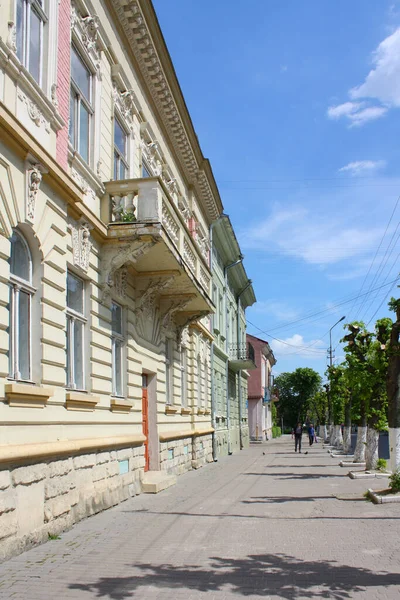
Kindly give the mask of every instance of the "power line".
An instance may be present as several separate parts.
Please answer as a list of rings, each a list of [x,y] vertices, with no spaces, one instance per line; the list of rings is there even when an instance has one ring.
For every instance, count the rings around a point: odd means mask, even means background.
[[[377,309],[369,321],[368,320],[367,327],[374,318],[384,303],[387,298],[391,293],[394,288],[395,288],[396,284],[396,282],[389,291],[378,307]]]
[[[253,327],[262,333],[281,343],[282,343],[290,347],[292,347],[298,350],[304,350],[308,348],[309,347],[301,347],[291,344],[273,336],[260,328],[247,319],[247,323],[248,323]],[[310,352],[321,353],[325,354],[325,350],[313,350]]]
[[[367,273],[364,279],[358,295],[355,301],[357,301],[362,291],[373,266],[383,242],[391,223],[398,206],[400,200],[400,196],[398,196],[393,210],[383,235],[374,256]],[[353,311],[354,305],[350,309],[350,313]],[[355,314],[357,315],[359,311]]]

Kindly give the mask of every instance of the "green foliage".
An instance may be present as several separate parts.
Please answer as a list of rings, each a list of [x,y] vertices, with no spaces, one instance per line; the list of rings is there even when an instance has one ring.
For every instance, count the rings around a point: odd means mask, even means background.
[[[59,535],[55,534],[48,533],[48,539],[51,540],[59,540],[62,538]]]
[[[304,368],[299,368],[290,373],[283,373],[275,379],[275,385],[279,392],[279,396],[278,409],[279,417],[283,417],[284,423],[294,426],[298,422],[303,422],[307,413],[309,400],[320,390],[322,381],[320,375],[311,368],[306,367]]]
[[[271,413],[272,425],[275,426],[277,425],[277,408],[275,403],[273,401],[271,404]]]
[[[282,435],[281,428],[277,426],[273,426],[272,429],[272,436],[273,438],[277,438],[281,436]]]
[[[326,390],[321,389],[314,394],[308,401],[308,415],[309,421],[315,424],[325,425],[327,421],[328,403],[328,396]]]
[[[395,493],[400,491],[400,470],[396,470],[389,478],[389,486],[392,492]]]
[[[136,216],[135,218],[134,212],[128,211],[122,211],[120,216],[121,218],[121,222],[135,222],[136,220]]]
[[[347,378],[346,379],[347,370],[346,365],[334,365],[328,368],[327,373],[329,380],[330,407],[331,417],[335,425],[339,425],[344,422],[345,406],[350,400],[350,393]]]
[[[377,463],[376,467],[378,471],[386,471],[387,466],[387,462],[385,459],[381,458],[379,458],[377,462]]]

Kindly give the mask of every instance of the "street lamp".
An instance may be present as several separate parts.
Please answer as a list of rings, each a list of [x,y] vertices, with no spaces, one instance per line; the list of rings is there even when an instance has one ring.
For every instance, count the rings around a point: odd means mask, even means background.
[[[329,350],[330,366],[331,368],[333,364],[333,360],[332,341],[332,331],[335,326],[342,321],[347,317],[343,316],[330,328],[329,333],[330,345]]]

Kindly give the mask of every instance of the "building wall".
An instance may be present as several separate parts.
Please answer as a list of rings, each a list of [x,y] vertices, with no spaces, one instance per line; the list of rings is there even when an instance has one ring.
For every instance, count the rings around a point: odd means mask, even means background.
[[[185,277],[204,304],[211,293],[208,260],[209,195],[189,183],[165,123],[160,122],[153,94],[143,83],[119,26],[111,19],[104,2],[44,2],[49,19],[43,67],[46,76],[41,88],[21,64],[16,52],[14,0],[4,1],[1,13],[8,16],[0,22],[0,125],[4,130],[0,150],[0,556],[9,556],[91,514],[140,492],[145,465],[142,402],[142,376],[148,377],[150,469],[179,474],[212,461],[210,326],[206,317],[188,319],[186,328],[171,309],[170,318],[157,289],[147,295],[149,279],[134,269],[134,260],[115,271],[108,301],[104,300],[106,264],[110,247],[109,220],[103,220],[107,184],[113,176],[115,114],[122,120],[128,135],[128,178],[140,178],[145,158],[175,217],[174,224],[163,220],[166,241],[153,263],[146,267],[150,273],[174,255],[179,278]],[[33,262],[31,334],[32,338],[32,369],[29,382],[10,377],[10,241],[15,230],[27,241]],[[86,163],[68,142],[68,127],[70,96],[70,36],[93,71],[94,111],[90,158]],[[68,270],[84,282],[84,352],[85,374],[81,390],[67,388],[67,303],[66,286]],[[112,381],[113,356],[111,300],[119,304],[123,312],[123,394],[113,396]],[[178,240],[188,240],[186,254],[182,257],[168,236],[178,222]],[[180,348],[186,348],[185,393]],[[204,187],[210,194],[211,184],[202,173]],[[167,369],[171,377],[171,393],[167,389]],[[170,350],[170,368],[167,364],[167,346]],[[196,263],[195,271],[190,268],[190,260]],[[32,173],[39,179],[33,184]]]

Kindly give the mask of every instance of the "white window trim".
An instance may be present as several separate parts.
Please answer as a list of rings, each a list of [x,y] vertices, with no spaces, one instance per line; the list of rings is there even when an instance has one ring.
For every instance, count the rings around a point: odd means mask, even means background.
[[[188,351],[186,346],[181,346],[181,366],[180,364],[181,372],[181,403],[183,408],[188,408]]]
[[[126,179],[130,179],[132,174],[131,171],[132,160],[133,133],[126,123],[126,120],[122,116],[120,111],[116,107],[114,112],[113,133],[113,146],[114,150],[113,159],[113,173],[112,175],[114,179],[115,166],[116,154],[118,154],[118,161],[123,163],[125,167],[126,171]],[[124,132],[126,136],[126,151],[125,156],[122,156],[120,151],[115,144],[115,121],[119,122],[119,125]]]
[[[66,306],[67,332],[68,332],[67,349],[67,365],[69,361],[70,369],[69,378],[67,370],[67,378],[66,389],[85,391],[86,372],[85,365],[85,351],[84,351],[86,343],[85,338],[87,319],[84,315],[84,312],[80,313]],[[78,388],[76,384],[75,369],[74,361],[75,357],[74,336],[74,327],[68,326],[68,321],[73,324],[76,320],[81,322],[83,324],[82,345],[82,376],[83,388]],[[72,275],[83,282],[82,295],[82,301],[83,311],[85,311],[86,293],[86,284],[85,280],[78,276],[73,271],[69,271]]]
[[[198,353],[197,358],[197,406],[198,408],[202,408],[203,404],[202,389],[202,363],[200,355]]]
[[[173,392],[174,388],[173,383],[173,355],[172,340],[167,338],[165,342],[165,363],[166,389],[166,404],[169,406],[173,406]]]
[[[117,332],[113,330],[112,331],[112,396],[118,398],[125,397],[124,392],[125,379],[124,376],[125,354],[124,343],[125,343],[124,326],[124,310],[122,306],[118,303],[113,301],[112,303],[120,307],[121,311],[121,327],[122,333]],[[121,345],[120,349],[121,355],[121,382],[120,380],[121,393],[117,393],[117,386],[116,363],[115,359],[116,355],[116,347],[119,342]]]
[[[75,146],[69,138],[69,146],[72,152],[78,154],[83,162],[91,167],[94,165],[94,159],[96,115],[96,95],[98,92],[96,84],[96,73],[91,62],[88,54],[82,44],[74,37],[71,39],[71,57],[73,48],[91,75],[90,86],[90,98],[86,99],[77,84],[73,81],[71,72],[70,83],[70,94],[72,90],[78,97],[77,107],[82,103],[89,113],[89,129],[88,152],[88,158],[87,162],[80,152],[79,145],[79,133],[80,125],[79,112],[76,112],[76,123],[74,123],[74,130]]]

